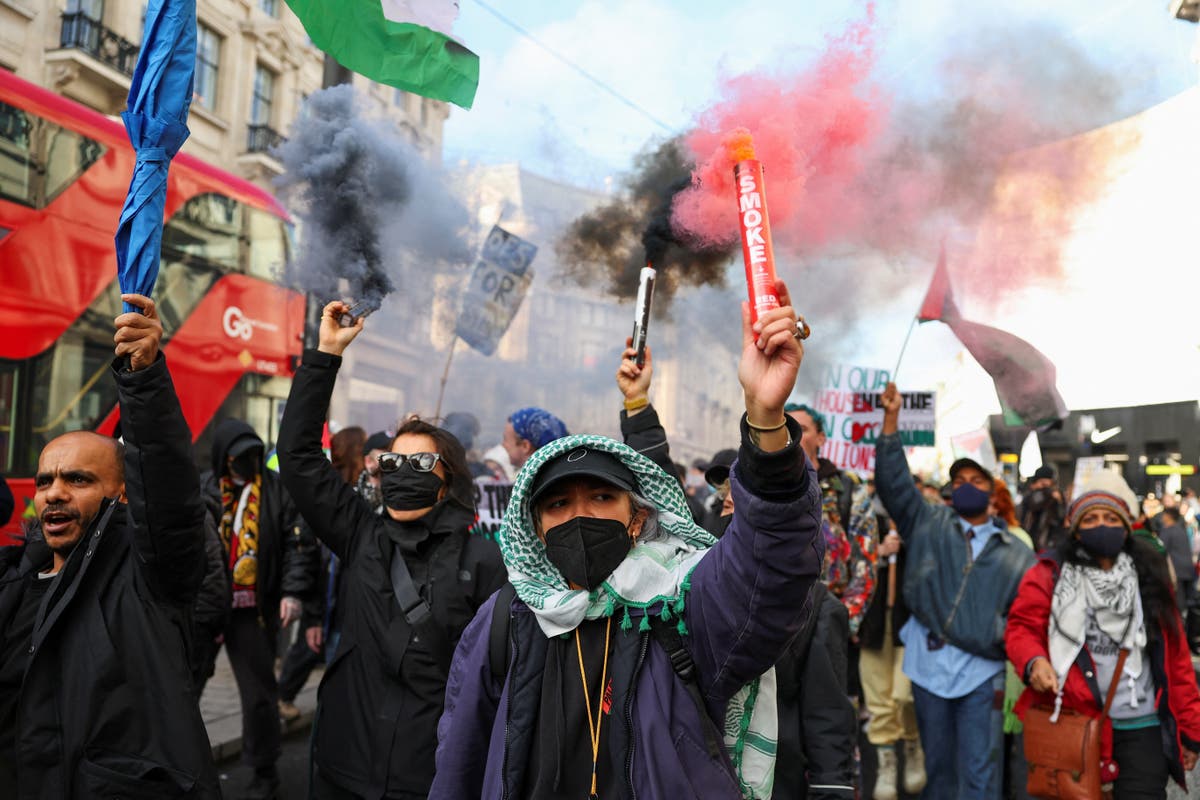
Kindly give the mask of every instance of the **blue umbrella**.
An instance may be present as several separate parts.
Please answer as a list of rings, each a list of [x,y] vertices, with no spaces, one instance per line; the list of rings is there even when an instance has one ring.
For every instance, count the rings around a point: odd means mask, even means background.
[[[196,55],[196,0],[150,0],[146,9],[143,41],[131,84],[126,111],[121,115],[136,153],[136,164],[115,237],[119,284],[123,293],[151,294],[160,267],[162,234],[169,164],[188,136],[187,117],[192,97]],[[126,303],[125,311],[136,310]]]

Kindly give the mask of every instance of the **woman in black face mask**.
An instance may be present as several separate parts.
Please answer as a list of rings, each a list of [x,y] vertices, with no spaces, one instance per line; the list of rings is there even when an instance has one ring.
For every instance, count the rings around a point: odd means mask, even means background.
[[[1101,782],[1113,784],[1114,797],[1164,797],[1169,776],[1184,784],[1184,774],[1195,766],[1200,748],[1200,696],[1164,556],[1151,543],[1133,534],[1127,488],[1122,483],[1110,491],[1094,490],[1083,493],[1068,509],[1069,539],[1056,551],[1047,552],[1025,576],[1009,615],[1005,642],[1008,656],[1028,686],[1014,710],[1021,716],[1034,703],[1095,717],[1101,716],[1103,700],[1112,697],[1104,725],[1099,768]],[[1029,755],[1036,771],[1037,756]]]
[[[336,321],[347,305],[335,301],[324,308],[318,349],[307,351],[296,374],[280,430],[278,448],[282,476],[307,522],[343,563],[339,602],[341,636],[321,683],[313,742],[313,796],[320,798],[409,798],[426,796],[432,783],[437,720],[441,715],[453,646],[478,609],[507,579],[496,544],[468,532],[474,521],[474,490],[463,447],[449,432],[417,418],[405,422],[379,461],[381,493],[386,513],[381,514],[336,472],[320,450],[320,435],[343,351],[362,328],[362,322],[344,329]]]

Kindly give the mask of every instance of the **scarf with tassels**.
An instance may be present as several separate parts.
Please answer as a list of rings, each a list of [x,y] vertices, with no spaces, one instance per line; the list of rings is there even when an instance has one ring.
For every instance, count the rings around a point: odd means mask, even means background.
[[[675,621],[680,635],[688,635],[683,615],[692,572],[716,539],[692,520],[681,486],[650,459],[619,442],[598,435],[575,435],[561,438],[537,450],[518,473],[497,540],[517,596],[530,608],[547,637],[569,634],[583,621],[619,616],[621,629],[632,630],[635,615],[639,632],[649,631],[652,613],[667,622]],[[533,479],[544,465],[556,457],[584,446],[616,455],[637,477],[636,494],[653,506],[639,538],[622,563],[600,587],[590,592],[571,589],[547,556],[544,544],[535,532],[529,500]],[[773,669],[739,691],[729,703],[723,733],[746,800],[757,800],[772,796],[778,721],[775,673]]]

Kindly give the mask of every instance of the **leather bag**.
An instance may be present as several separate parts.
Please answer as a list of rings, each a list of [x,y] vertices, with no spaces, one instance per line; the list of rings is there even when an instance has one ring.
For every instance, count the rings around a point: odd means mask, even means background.
[[[1101,715],[1093,717],[1063,708],[1054,722],[1054,707],[1039,705],[1027,709],[1024,720],[1024,745],[1028,768],[1027,792],[1031,797],[1055,800],[1103,800],[1108,793],[1103,790],[1100,770],[1102,729],[1109,712],[1129,650],[1121,649]]]

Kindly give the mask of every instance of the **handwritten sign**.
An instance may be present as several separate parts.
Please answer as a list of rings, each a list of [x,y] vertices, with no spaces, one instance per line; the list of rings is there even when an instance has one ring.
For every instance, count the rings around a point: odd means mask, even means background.
[[[864,473],[873,471],[876,442],[882,431],[883,413],[882,394],[891,377],[887,370],[856,366],[838,365],[827,370],[823,389],[818,394],[814,405],[824,424],[827,439],[820,453],[840,468]],[[899,434],[905,447],[935,445],[936,397],[933,391],[902,392],[903,405],[899,421]]]
[[[512,483],[498,481],[493,478],[481,477],[475,479],[474,485],[475,503],[477,514],[477,520],[471,532],[495,541],[512,494]]]
[[[532,274],[528,269],[537,253],[537,247],[494,225],[482,249],[463,297],[456,325],[456,334],[475,349],[486,355],[492,355],[515,316],[532,281]]]

